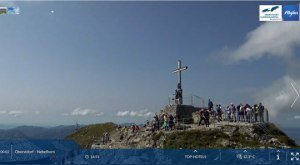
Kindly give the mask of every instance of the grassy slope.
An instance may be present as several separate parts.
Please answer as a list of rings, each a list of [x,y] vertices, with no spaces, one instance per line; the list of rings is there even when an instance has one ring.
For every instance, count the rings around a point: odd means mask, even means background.
[[[97,140],[101,140],[101,138],[104,132],[111,132],[115,130],[117,126],[116,124],[112,123],[102,123],[104,124],[99,124],[89,125],[84,127],[80,129],[76,132],[66,137],[66,139],[73,139],[79,143],[83,148],[90,148],[92,144],[93,143]]]
[[[258,148],[263,146],[268,147],[275,147],[269,144],[265,144],[258,139],[251,138],[249,134],[241,132],[238,127],[229,135],[219,130],[199,130],[181,131],[170,133],[165,134],[164,132],[156,133],[152,134],[152,140],[157,141],[163,136],[165,136],[165,139],[163,143],[164,148],[171,148],[175,149],[182,148],[190,149],[199,148]],[[113,123],[106,123],[100,124],[90,125],[82,128],[78,131],[68,136],[67,139],[73,139],[77,141],[83,148],[90,148],[95,141],[100,140],[104,132],[111,132],[116,130],[117,125]],[[260,136],[266,136],[270,138],[274,137],[280,141],[280,143],[285,144],[292,147],[298,147],[293,140],[292,140],[283,132],[273,124],[268,124],[267,128],[268,132],[268,136],[262,129],[258,127],[254,127],[253,132]]]
[[[169,134],[166,134],[166,139],[164,143],[164,148],[170,148],[174,149],[179,148],[191,149],[198,148],[258,148],[263,146],[268,147],[277,147],[270,144],[264,144],[258,140],[251,138],[249,134],[241,133],[238,128],[234,132],[233,130],[232,137],[220,131],[216,130],[208,130],[204,131],[198,130],[194,130],[182,132],[177,132]],[[280,142],[292,147],[298,147],[295,142],[273,124],[269,124],[267,128],[268,130],[268,136],[264,131],[257,127],[254,127],[254,132],[260,136],[264,136],[273,137],[277,138]],[[156,134],[154,139],[159,139],[159,136],[162,136],[162,134]],[[227,140],[227,143],[221,143]]]
[[[278,128],[275,124],[271,123],[272,124],[268,124],[266,127],[268,131],[266,132],[272,136],[274,136],[281,142],[286,144],[290,146],[293,146],[298,147],[294,140],[290,139],[285,133]],[[258,134],[259,136],[263,136],[265,134],[260,128],[256,127],[254,127],[254,132]]]
[[[167,148],[177,149],[180,148],[188,149],[203,148],[220,148],[220,144],[215,142],[219,139],[225,138],[229,138],[227,137],[229,136],[221,132],[214,130],[210,131],[190,130],[192,131],[179,132],[168,134],[167,133],[165,144],[164,142],[164,147]]]

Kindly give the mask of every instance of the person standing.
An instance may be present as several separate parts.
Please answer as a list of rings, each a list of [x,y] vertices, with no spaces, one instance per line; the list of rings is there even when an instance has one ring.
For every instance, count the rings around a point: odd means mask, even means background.
[[[204,111],[205,113],[204,109],[201,109],[199,113],[200,118],[200,122],[199,120],[198,126],[200,126],[203,120],[205,123]]]
[[[254,111],[255,115],[254,113],[255,118],[255,122],[258,122],[258,118],[259,110],[257,104],[255,104],[254,107]]]
[[[106,143],[107,145],[110,140],[110,136],[109,132],[106,132],[106,139],[105,137],[106,141],[105,139]]]
[[[169,126],[170,130],[173,130],[174,128],[174,118],[172,114],[169,116]]]
[[[163,125],[164,130],[165,128],[165,131],[168,131],[169,126],[168,117],[167,115],[164,115],[163,120],[164,120]]]
[[[209,111],[213,110],[213,103],[209,98],[208,103],[208,109]]]
[[[241,112],[240,111],[242,104],[240,104],[236,106],[237,114],[237,121],[240,121],[240,116]]]
[[[226,108],[227,120],[230,121],[231,121],[231,114],[230,107],[228,105]]]
[[[102,144],[105,145],[106,144],[105,141],[105,131],[102,135]]]
[[[252,110],[250,106],[246,106],[246,121],[250,123],[251,121],[251,112]]]
[[[236,114],[236,108],[234,104],[232,102],[230,107],[231,115],[233,117],[231,117],[234,123],[235,122],[237,121]]]
[[[205,110],[204,115],[205,119],[205,123],[206,127],[209,127],[209,121],[210,115],[208,110]]]
[[[259,108],[258,106],[259,112],[259,116],[260,122],[264,122],[264,107],[261,102],[260,104],[259,102]]]
[[[244,121],[244,106],[245,105],[241,104],[239,109],[238,110],[238,120],[239,122]]]
[[[217,111],[216,109],[217,113],[217,118],[218,122],[222,121],[222,111],[220,103],[218,106],[217,104]]]
[[[132,133],[135,133],[135,130],[136,128],[134,123],[132,126]]]

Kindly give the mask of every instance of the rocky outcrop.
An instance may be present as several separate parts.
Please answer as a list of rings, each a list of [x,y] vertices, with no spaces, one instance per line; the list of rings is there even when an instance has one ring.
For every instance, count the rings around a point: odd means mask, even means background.
[[[161,112],[161,114],[166,114],[176,116],[176,119],[181,122],[190,124],[194,122],[193,117],[193,113],[200,110],[200,108],[199,107],[195,107],[190,105],[167,105]]]
[[[151,132],[146,128],[141,128],[138,132],[133,132],[130,128],[126,127],[118,128],[112,132],[110,142],[106,145],[101,145],[101,142],[97,142],[92,145],[92,149],[111,148],[115,148],[119,149],[124,148],[133,148],[137,149],[146,148],[176,148],[174,149],[183,148],[289,148],[296,147],[296,143],[292,140],[273,124],[269,123],[256,123],[258,124],[244,123],[221,122],[212,124],[208,128],[203,126],[199,126],[195,124],[190,124],[186,125],[187,129],[174,131],[161,131]]]

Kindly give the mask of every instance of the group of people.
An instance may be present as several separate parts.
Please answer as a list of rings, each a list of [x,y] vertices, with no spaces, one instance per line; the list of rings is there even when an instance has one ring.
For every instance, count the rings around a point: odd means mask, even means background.
[[[109,132],[104,132],[102,138],[102,144],[104,145],[108,144],[108,143],[110,140],[110,136]]]
[[[206,127],[209,127],[210,122],[209,124],[210,114],[209,109],[201,109],[198,113],[200,119],[198,125],[200,126],[203,120],[204,122],[204,123]]]
[[[197,116],[198,114],[199,121],[198,126],[202,125],[203,122],[206,127],[209,127],[210,123],[210,118],[215,119],[219,122],[223,121],[236,122],[247,122],[251,123],[258,122],[265,122],[265,118],[264,117],[266,109],[265,108],[261,103],[251,106],[248,104],[239,104],[236,106],[232,103],[228,106],[225,108],[221,106],[223,105],[218,104],[214,106],[213,102],[209,99],[208,101],[208,105],[207,109],[203,108],[196,112]],[[145,127],[151,127],[151,131],[154,132],[162,129],[166,131],[174,130],[175,128],[177,118],[171,114],[165,114],[167,113],[159,114],[156,113],[153,118],[152,121],[147,120]],[[133,133],[136,130],[133,126]]]
[[[137,125],[133,124],[131,127],[132,129],[132,133],[135,133],[139,131],[140,129],[141,128]]]
[[[236,106],[232,103],[224,109],[220,104],[217,104],[215,110],[214,109],[213,103],[209,98],[208,105],[208,110],[210,114],[214,115],[219,122],[223,120],[226,120],[232,122],[247,122],[251,123],[256,122],[265,122],[265,117],[264,119],[266,109],[265,108],[261,103],[251,106],[248,104],[239,104]],[[199,125],[201,124],[201,115]],[[202,115],[203,116],[203,120],[204,120],[204,116]]]
[[[162,114],[162,115],[155,114],[151,123],[151,128],[153,132],[161,129],[161,128],[165,130],[165,131],[174,130],[175,126],[175,120],[176,120],[174,116],[170,114],[171,115],[166,114]],[[147,121],[147,124],[150,125],[150,123],[151,122]]]

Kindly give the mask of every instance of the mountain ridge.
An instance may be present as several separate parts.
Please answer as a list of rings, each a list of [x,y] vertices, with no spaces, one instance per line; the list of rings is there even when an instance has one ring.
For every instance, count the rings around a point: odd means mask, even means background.
[[[272,123],[257,123],[253,124],[249,123],[239,123],[221,122],[213,124],[209,127],[199,126],[196,124],[187,124],[181,126],[180,130],[170,131],[159,130],[155,132],[151,132],[151,128],[147,127],[142,127],[139,131],[133,132],[131,127],[124,127],[111,123],[98,124],[91,127],[84,127],[67,137],[66,139],[73,139],[79,143],[83,148],[102,149],[112,148],[113,149],[132,149],[155,148],[164,148],[177,149],[181,148],[185,149],[202,148],[298,148],[297,144],[274,124]],[[103,132],[109,132],[110,136],[110,140],[107,144],[103,144]],[[109,129],[106,129],[105,125],[109,124]]]
[[[33,126],[21,125],[23,126],[18,126],[13,128],[7,129],[0,129],[0,139],[63,139],[68,135],[74,132],[75,132],[77,126],[75,125],[58,126],[50,127]]]

